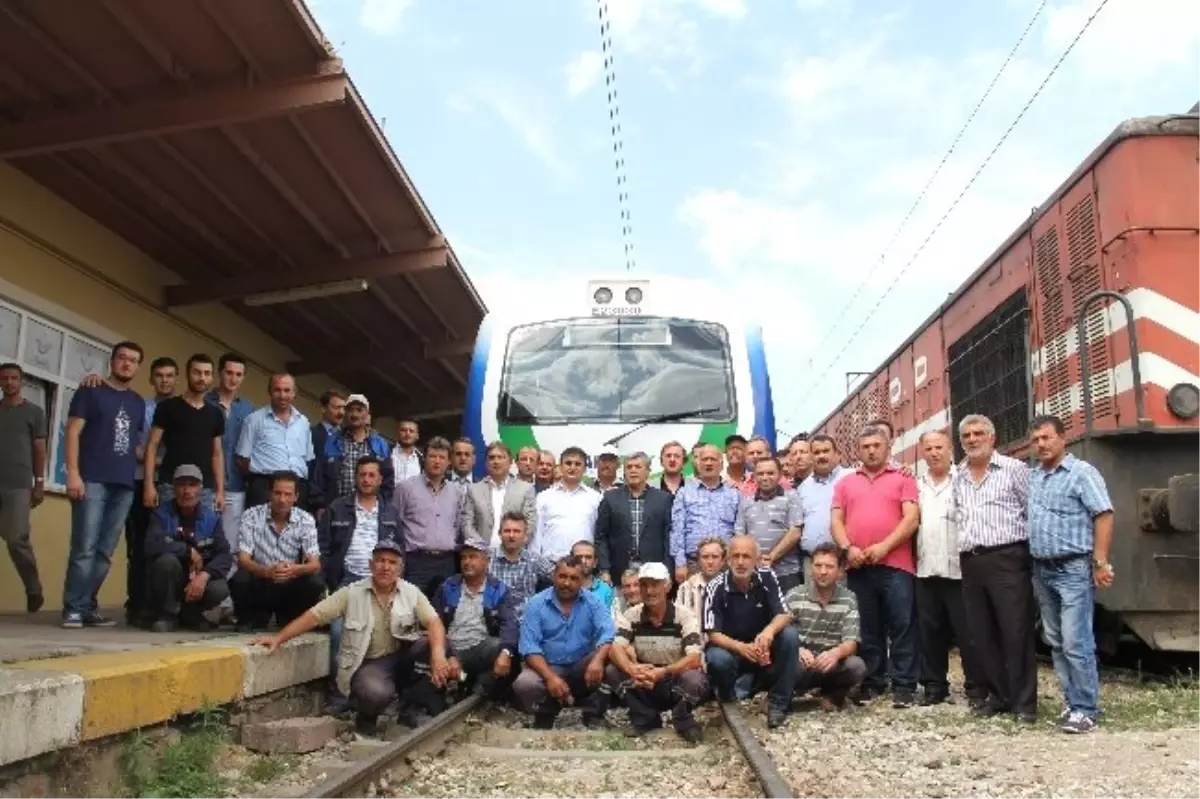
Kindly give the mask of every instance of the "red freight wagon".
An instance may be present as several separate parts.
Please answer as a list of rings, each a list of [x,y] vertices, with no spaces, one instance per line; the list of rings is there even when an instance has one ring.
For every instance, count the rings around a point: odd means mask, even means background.
[[[968,413],[986,414],[996,424],[998,449],[1020,458],[1028,455],[1028,423],[1036,413],[1054,413],[1066,422],[1071,451],[1095,464],[1104,474],[1116,508],[1116,532],[1110,557],[1119,576],[1112,589],[1098,593],[1097,631],[1101,648],[1112,649],[1126,628],[1155,649],[1189,651],[1200,649],[1197,463],[1200,369],[1200,244],[1198,240],[1198,118],[1193,114],[1133,119],[1122,123],[940,308],[818,426],[852,457],[857,431],[872,418],[890,419],[897,435],[892,452],[903,461],[916,463],[918,438],[924,431],[947,429]]]

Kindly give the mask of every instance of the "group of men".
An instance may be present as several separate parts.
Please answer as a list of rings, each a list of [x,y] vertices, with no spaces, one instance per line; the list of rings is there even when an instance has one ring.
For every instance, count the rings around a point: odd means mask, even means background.
[[[1065,452],[1065,430],[1056,417],[1038,417],[1030,429],[1039,464],[1032,467],[995,452],[995,429],[982,415],[963,418],[957,430],[967,458],[956,466],[947,430],[921,436],[919,477],[891,459],[893,432],[886,421],[871,422],[857,436],[857,452],[843,454],[829,435],[799,436],[780,454],[762,437],[662,447],[655,481],[646,453],[598,455],[595,480],[584,479],[589,455],[573,446],[559,454],[492,442],[484,453],[487,475],[474,483],[475,447],[469,439],[432,438],[419,450],[417,422],[400,421],[395,446],[372,428],[368,398],[327,391],[315,425],[294,406],[295,381],[284,373],[269,377],[270,404],[256,410],[239,393],[246,362],[237,355],[193,356],[186,362],[186,391],[175,393],[179,367],[168,357],[151,362],[152,400],[131,390],[144,353],[136,343],[113,347],[108,378],[89,375],[71,399],[65,441],[66,489],[72,503],[71,553],[64,588],[63,627],[112,626],[95,601],[123,529],[129,562],[127,618],[157,630],[209,626],[232,615],[241,631],[265,630],[273,618],[281,632],[261,640],[272,648],[318,625],[332,629],[331,669],[339,708],[354,706],[364,731],[398,695],[403,718],[415,724],[443,709],[447,685],[511,695],[545,727],[564,705],[578,705],[587,724],[602,724],[613,698],[628,706],[635,731],[647,732],[667,709],[680,736],[699,736],[690,711],[711,692],[724,701],[766,690],[768,726],[784,724],[794,693],[818,690],[827,709],[889,692],[896,708],[948,700],[948,652],[955,643],[962,652],[966,692],[976,713],[1036,716],[1033,615],[1036,600],[1067,703],[1059,725],[1073,733],[1095,729],[1098,686],[1091,623],[1093,589],[1111,584],[1112,507],[1098,471]],[[0,523],[34,611],[43,600],[28,534],[28,510],[43,499],[45,414],[20,397],[21,368],[0,364],[0,448],[18,463],[0,468]]]

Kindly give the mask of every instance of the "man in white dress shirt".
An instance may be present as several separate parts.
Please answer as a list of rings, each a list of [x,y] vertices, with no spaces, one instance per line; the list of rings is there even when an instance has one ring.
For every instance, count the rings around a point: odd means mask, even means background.
[[[595,525],[601,494],[583,484],[582,480],[587,456],[579,447],[568,447],[560,457],[561,479],[548,489],[537,495],[536,510],[536,532],[530,545],[533,552],[553,562],[570,553],[571,547],[578,541],[593,541]]]

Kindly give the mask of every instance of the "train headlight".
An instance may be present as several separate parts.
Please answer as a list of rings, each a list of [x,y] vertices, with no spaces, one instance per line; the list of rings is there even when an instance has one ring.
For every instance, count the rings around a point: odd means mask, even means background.
[[[639,304],[643,298],[643,293],[641,288],[635,286],[627,289],[625,293],[625,299],[628,304],[633,305]]]
[[[1193,384],[1187,383],[1178,383],[1169,390],[1167,397],[1167,405],[1172,414],[1181,419],[1188,420],[1195,418],[1200,414],[1200,388]]]
[[[612,290],[606,287],[600,287],[594,293],[593,298],[597,305],[606,305],[612,302],[613,296]]]

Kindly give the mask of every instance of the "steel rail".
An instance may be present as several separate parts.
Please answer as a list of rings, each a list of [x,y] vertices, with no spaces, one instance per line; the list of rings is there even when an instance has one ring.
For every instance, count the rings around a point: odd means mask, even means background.
[[[729,729],[759,782],[767,799],[796,799],[789,784],[778,771],[773,760],[762,745],[757,740],[749,726],[743,713],[735,702],[719,702],[721,711]]]

